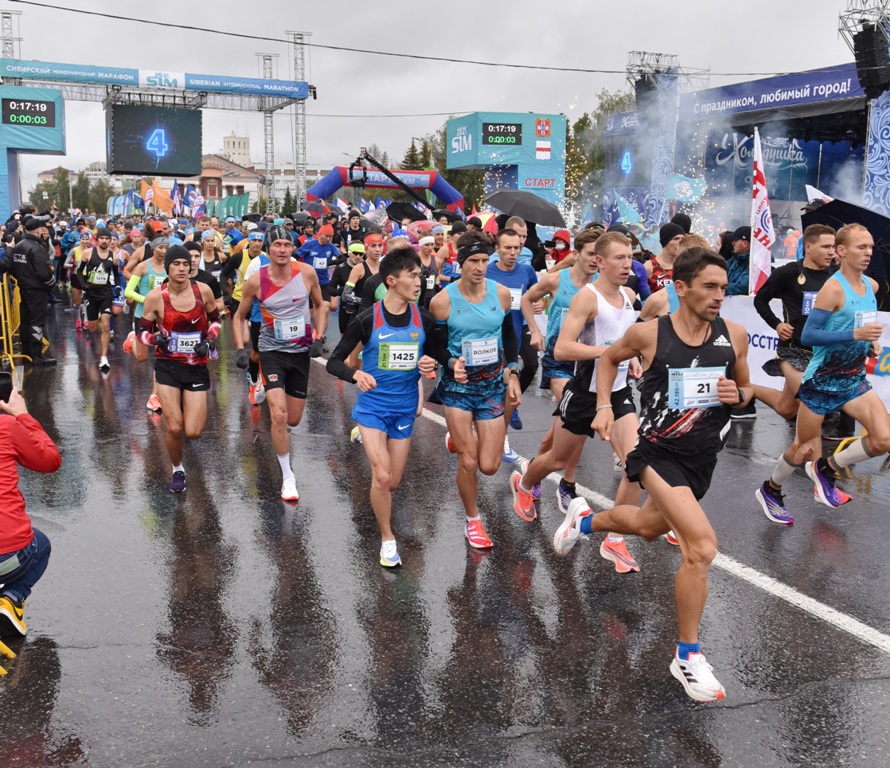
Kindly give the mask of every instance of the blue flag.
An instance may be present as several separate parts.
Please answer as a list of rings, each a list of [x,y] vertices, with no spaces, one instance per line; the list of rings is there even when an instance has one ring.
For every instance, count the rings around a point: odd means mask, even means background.
[[[358,202],[358,207],[361,213],[366,213],[370,211],[371,207],[370,202],[364,199],[365,198],[360,198]]]
[[[705,180],[686,177],[680,174],[674,173],[670,178],[667,185],[665,196],[666,199],[686,203],[697,203],[704,193],[707,188],[707,184]]]
[[[377,196],[375,202],[375,207],[378,209],[386,209],[390,205],[391,201],[385,200]]]

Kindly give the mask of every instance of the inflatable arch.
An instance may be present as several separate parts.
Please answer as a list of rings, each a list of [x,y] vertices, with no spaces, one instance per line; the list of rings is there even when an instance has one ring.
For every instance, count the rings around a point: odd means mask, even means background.
[[[465,207],[462,194],[448,183],[438,171],[418,171],[390,170],[392,174],[408,187],[415,190],[430,190],[447,209],[454,210]],[[340,187],[351,186],[348,167],[339,166],[334,168],[325,176],[306,190],[307,201],[327,198],[335,194]],[[380,188],[399,189],[398,185],[380,171],[369,168],[363,170],[353,169],[353,176],[357,181],[362,175],[366,176],[364,186],[370,188]]]

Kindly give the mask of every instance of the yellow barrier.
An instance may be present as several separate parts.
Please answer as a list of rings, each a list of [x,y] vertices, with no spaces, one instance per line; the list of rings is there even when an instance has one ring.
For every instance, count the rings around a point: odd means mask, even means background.
[[[16,359],[31,360],[29,356],[15,352],[14,345],[14,338],[19,329],[20,323],[20,298],[18,289],[8,275],[4,275],[0,281],[0,359],[6,362],[10,371],[14,372]]]

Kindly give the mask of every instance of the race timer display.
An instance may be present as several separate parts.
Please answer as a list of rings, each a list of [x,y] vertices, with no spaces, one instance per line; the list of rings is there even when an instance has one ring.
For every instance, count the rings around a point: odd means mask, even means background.
[[[54,101],[13,99],[2,98],[2,124],[21,126],[29,126],[54,128],[56,124],[56,106]]]
[[[106,112],[107,142],[107,167],[109,173],[148,174],[179,176],[200,176],[202,149],[202,125],[200,110],[122,105],[111,105]]]
[[[504,145],[519,146],[522,142],[522,124],[518,123],[482,123],[482,145]]]

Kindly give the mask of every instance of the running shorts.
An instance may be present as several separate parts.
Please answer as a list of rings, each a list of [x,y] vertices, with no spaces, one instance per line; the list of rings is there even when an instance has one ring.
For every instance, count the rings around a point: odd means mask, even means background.
[[[309,355],[305,352],[273,351],[259,351],[261,369],[266,390],[283,388],[286,395],[299,399],[306,399],[307,395],[310,362]]]

